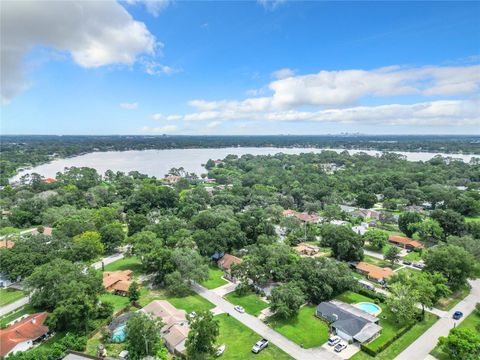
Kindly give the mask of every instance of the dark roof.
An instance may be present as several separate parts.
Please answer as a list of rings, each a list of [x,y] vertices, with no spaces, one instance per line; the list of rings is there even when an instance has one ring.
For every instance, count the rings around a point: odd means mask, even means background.
[[[211,256],[210,259],[210,260],[214,261],[218,261],[220,259],[224,256],[224,252],[217,252]]]

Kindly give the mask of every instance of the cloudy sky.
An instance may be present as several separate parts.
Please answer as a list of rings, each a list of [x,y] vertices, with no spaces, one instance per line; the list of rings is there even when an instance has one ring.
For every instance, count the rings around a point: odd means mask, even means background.
[[[1,132],[6,134],[333,134],[342,132],[374,134],[480,134],[480,2],[302,2],[277,1],[209,2],[114,0],[88,1],[22,1],[4,0],[0,3],[1,23]]]

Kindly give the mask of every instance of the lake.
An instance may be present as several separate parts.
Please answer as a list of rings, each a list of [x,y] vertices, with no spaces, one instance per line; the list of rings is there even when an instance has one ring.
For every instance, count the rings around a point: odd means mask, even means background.
[[[136,170],[142,173],[161,178],[173,167],[183,167],[186,171],[195,173],[199,175],[207,171],[201,166],[211,159],[222,159],[229,154],[241,156],[246,154],[259,155],[271,155],[279,153],[296,154],[312,152],[317,153],[327,150],[341,152],[345,149],[294,148],[258,147],[230,147],[232,148],[197,149],[138,150],[118,152],[114,151],[108,152],[95,152],[69,158],[60,159],[19,172],[11,181],[16,181],[23,175],[34,172],[46,177],[55,177],[56,173],[63,171],[65,167],[88,167],[95,168],[101,175],[107,170],[126,172]],[[395,152],[406,156],[408,161],[425,161],[435,157],[438,153],[414,152]],[[440,154],[446,156],[460,158],[467,162],[472,158],[480,156],[457,154]],[[379,155],[382,151],[366,150],[347,150],[351,154],[362,152],[372,155]]]

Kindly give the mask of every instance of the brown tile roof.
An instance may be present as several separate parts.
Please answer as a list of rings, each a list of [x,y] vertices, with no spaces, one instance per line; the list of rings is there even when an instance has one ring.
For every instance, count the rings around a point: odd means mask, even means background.
[[[411,238],[394,235],[389,235],[388,241],[392,242],[407,245],[411,246],[415,248],[422,248],[424,247],[422,243],[419,241],[411,239]]]
[[[243,261],[241,259],[235,256],[228,254],[226,254],[217,262],[220,267],[226,270],[229,270],[232,264],[239,264]]]
[[[360,262],[356,265],[356,269],[366,273],[369,277],[380,280],[381,279],[385,279],[393,275],[394,273],[392,269],[388,268],[389,267],[384,268],[364,262]]]
[[[320,218],[318,215],[305,213],[301,213],[294,210],[288,209],[287,209],[283,211],[283,215],[288,217],[293,216],[304,222],[317,222]]]
[[[161,318],[164,324],[165,324],[163,330],[167,329],[175,323],[180,322],[186,321],[186,311],[182,310],[176,308],[167,301],[163,300],[154,300],[144,307],[142,309],[143,312],[149,313],[157,317]]]
[[[103,284],[104,288],[108,290],[111,289],[120,291],[127,292],[132,280],[132,270],[123,270],[125,271],[103,272]]]
[[[168,329],[166,333],[164,333],[163,337],[166,342],[172,346],[170,347],[176,347],[178,344],[187,339],[190,328],[187,322],[185,321],[184,323],[180,324],[175,324]]]
[[[295,251],[301,254],[313,255],[319,252],[319,250],[318,246],[308,244],[304,243],[299,243],[294,249],[296,250]]]
[[[0,331],[0,357],[4,357],[18,344],[30,340],[34,340],[49,332],[49,327],[42,325],[47,316],[47,312],[42,313],[38,313],[31,315],[24,319]]]
[[[7,239],[2,239],[4,240],[0,240],[0,248],[8,248],[8,249],[12,248],[15,244],[16,243],[12,241]]]

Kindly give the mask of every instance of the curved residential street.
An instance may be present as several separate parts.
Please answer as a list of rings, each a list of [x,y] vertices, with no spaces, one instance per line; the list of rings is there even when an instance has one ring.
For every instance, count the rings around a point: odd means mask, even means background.
[[[420,360],[425,359],[429,356],[429,352],[434,349],[437,344],[439,337],[448,335],[449,331],[456,325],[462,322],[475,308],[476,303],[480,301],[480,279],[469,282],[472,287],[470,294],[463,300],[457,304],[454,308],[447,312],[430,328],[424,333],[413,343],[399,355],[394,359],[399,360],[409,360],[416,359]],[[463,312],[464,316],[459,320],[452,319],[453,313],[458,310]]]
[[[299,360],[314,360],[327,359],[336,360],[341,358],[333,353],[328,351],[322,347],[318,347],[313,349],[305,349],[301,347],[269,327],[259,319],[246,313],[241,314],[234,310],[234,305],[224,299],[213,291],[207,289],[197,284],[193,284],[192,289],[207,300],[214,304],[224,312],[227,313],[261,336],[267,339],[292,357]]]

